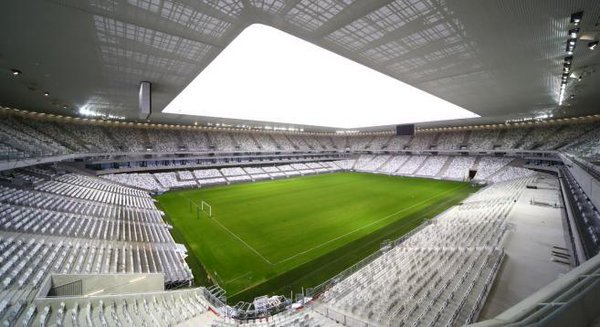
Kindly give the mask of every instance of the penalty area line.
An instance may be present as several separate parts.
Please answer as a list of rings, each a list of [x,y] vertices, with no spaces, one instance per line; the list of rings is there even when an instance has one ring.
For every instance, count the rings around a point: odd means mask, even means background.
[[[236,234],[234,233],[221,223],[214,217],[211,217],[210,220],[215,222],[231,235],[253,252],[266,262],[271,265],[274,265],[271,261],[266,258],[255,249],[247,243]],[[186,196],[182,195],[181,196],[187,199],[193,203],[197,208],[201,207],[195,202],[191,199]]]
[[[250,271],[247,272],[243,274],[233,278],[233,279],[225,281],[225,283],[230,283],[245,277],[250,275],[250,276],[252,275]]]

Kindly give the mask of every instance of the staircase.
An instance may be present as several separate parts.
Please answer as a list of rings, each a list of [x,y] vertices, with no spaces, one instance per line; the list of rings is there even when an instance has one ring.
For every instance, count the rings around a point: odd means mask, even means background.
[[[332,136],[328,136],[328,139],[331,144],[333,149],[337,149],[337,145],[336,145],[335,141],[334,141]]]
[[[164,186],[156,177],[154,174],[150,173],[150,174],[153,178],[156,181],[157,185],[161,185],[164,189],[168,189],[168,187]]]
[[[390,143],[393,139],[395,135],[391,135],[383,144],[382,143],[381,150],[386,149],[387,149]]]
[[[507,129],[501,129],[496,139],[493,143],[492,148],[501,148],[502,146],[502,141],[504,138],[507,132]]]
[[[463,146],[466,148],[470,147],[469,146],[470,137],[473,131],[469,130],[467,131],[466,131],[460,146]]]
[[[389,163],[389,161],[393,159],[396,156],[394,155],[390,155],[381,165],[377,167],[378,168],[374,170],[376,171],[380,171],[378,170],[380,169]]]
[[[407,163],[409,160],[410,162],[410,155],[396,170],[391,173],[394,174],[401,170]]]
[[[379,169],[383,167],[393,156],[394,155],[387,155],[387,156],[386,160],[379,165],[373,170],[374,172],[379,171]],[[374,160],[376,157],[373,158],[373,159]]]
[[[524,134],[515,144],[513,148],[517,149],[521,148],[520,147],[528,137],[531,133],[533,130],[533,128],[528,128],[528,130]]]
[[[211,149],[216,149],[216,146],[214,140],[211,135],[211,133],[206,132],[202,132],[202,133],[207,141],[208,143],[208,147]]]
[[[303,138],[299,138],[300,142],[301,142],[309,148],[309,149],[314,150],[314,147],[310,144]]]
[[[176,130],[175,132],[175,136],[178,144],[178,148],[183,149],[188,149],[186,143],[183,139],[181,134],[179,130]]]
[[[496,176],[501,174],[507,169],[511,166],[516,167],[522,167],[525,161],[526,160],[518,158],[510,162],[501,168],[496,171],[492,174],[486,177],[486,180],[490,180],[494,178]]]
[[[471,170],[478,170],[478,167],[481,160],[482,156],[476,156],[475,162],[473,164],[470,169]]]
[[[73,134],[69,129],[64,127],[64,125],[60,124],[55,124],[56,127],[61,130],[61,133],[68,135],[70,139],[71,139],[80,146],[84,148],[85,149],[91,149],[96,147],[94,145],[83,142],[81,138]]]
[[[366,143],[363,149],[368,150],[366,149],[370,149],[372,143],[375,137],[376,136],[372,136]]]
[[[360,156],[357,158],[356,158],[351,168],[351,170],[355,170],[356,165],[358,162],[360,158]]]
[[[540,147],[544,145],[544,141],[539,141],[533,144],[532,144],[528,150],[536,150],[540,148]],[[561,125],[553,131],[554,136],[555,135],[559,135],[561,134],[563,130],[567,128],[567,125]]]
[[[240,145],[235,138],[232,133],[226,133],[227,137],[229,137],[236,150],[238,150],[242,147]]]
[[[431,149],[434,145],[437,149],[437,145],[441,136],[444,133],[436,133],[433,139],[427,147],[427,149]]]
[[[451,165],[455,158],[455,156],[450,156],[452,157],[448,157],[448,158],[440,170],[436,175],[436,177],[443,177],[446,172]]]
[[[290,138],[286,134],[282,134],[288,141],[293,146],[295,150],[299,150],[299,146]]]
[[[430,159],[434,157],[435,156],[427,156],[425,160],[423,160],[423,162],[410,174],[415,174],[416,172],[420,171],[422,167],[424,167]]]
[[[262,151],[263,147],[256,139],[253,134],[254,133],[248,133],[249,136],[252,141],[256,147],[257,148]]]
[[[600,130],[600,125],[596,128],[593,127],[586,131],[581,134],[572,141],[569,143],[562,145],[558,146],[557,149],[559,148],[563,148],[575,146],[585,142],[589,139],[586,135],[593,133],[598,130]]]
[[[327,148],[324,144],[320,142],[319,138],[313,137],[313,140],[314,138],[316,142],[320,145],[323,150],[326,150]]]
[[[155,150],[153,142],[151,142],[148,134],[148,130],[145,128],[140,128],[140,133],[142,137],[143,143],[147,149],[151,149]]]
[[[111,133],[109,128],[102,128],[101,131],[105,134],[107,138],[110,142],[113,147],[118,150],[123,151],[124,149],[123,147],[113,134]]]
[[[274,144],[275,144],[276,148],[280,150],[284,149],[283,148],[275,139],[271,134],[266,134],[270,141]]]
[[[404,148],[405,149],[410,149],[411,147],[411,145],[415,137],[415,135],[411,135],[409,140],[405,143]]]

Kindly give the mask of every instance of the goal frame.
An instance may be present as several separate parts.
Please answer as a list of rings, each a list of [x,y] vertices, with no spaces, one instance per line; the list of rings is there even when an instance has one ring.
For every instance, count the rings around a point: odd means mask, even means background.
[[[212,206],[205,201],[203,199],[201,202],[201,210],[206,213],[205,206],[208,208],[208,213],[209,217],[212,217]]]

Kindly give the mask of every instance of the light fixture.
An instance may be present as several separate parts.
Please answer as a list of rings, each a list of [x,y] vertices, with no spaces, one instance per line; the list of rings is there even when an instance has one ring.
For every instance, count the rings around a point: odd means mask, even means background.
[[[590,42],[588,43],[588,47],[590,50],[594,50],[598,45],[599,41],[592,41],[594,42]]]
[[[20,70],[16,69],[11,69],[12,75],[17,76],[22,74],[22,72]]]
[[[578,27],[576,28],[572,28],[574,29],[569,30],[568,34],[570,38],[577,38],[578,32],[579,34],[580,28]]]
[[[50,93],[46,91],[47,92],[45,92],[42,94],[47,97],[51,94]]]
[[[583,11],[578,11],[580,12],[573,13],[571,16],[570,23],[574,24],[577,26],[581,22],[583,14]]]
[[[570,55],[572,55],[573,52],[576,44],[576,39],[568,39],[567,41],[566,48],[566,52]]]
[[[63,109],[68,109],[68,106],[67,105],[63,105]]]
[[[571,56],[567,56],[569,57],[565,57],[564,60],[565,64],[571,65],[570,64],[572,63],[573,59],[573,57]]]

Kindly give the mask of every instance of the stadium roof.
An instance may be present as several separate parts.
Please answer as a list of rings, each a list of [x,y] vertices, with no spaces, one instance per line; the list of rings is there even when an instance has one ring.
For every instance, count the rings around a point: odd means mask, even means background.
[[[153,85],[153,122],[194,122],[195,118],[160,113],[230,42],[248,26],[259,23],[274,27],[425,91],[484,117],[518,117],[545,114],[568,116],[598,113],[600,78],[597,72],[600,61],[599,50],[588,50],[588,43],[600,38],[600,2],[591,0],[480,1],[476,0],[368,0],[222,0],[51,0],[3,1],[0,5],[0,68],[6,72],[0,79],[0,104],[38,111],[75,115],[80,109],[134,119],[138,118],[137,92],[140,81],[151,81]],[[570,21],[571,13],[583,11],[563,103],[559,107],[561,82],[569,30],[575,27]],[[239,121],[210,119],[214,122],[243,123]],[[22,74],[13,75],[11,69],[18,69]]]

